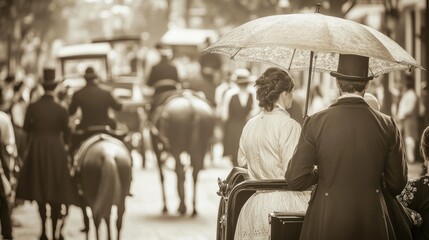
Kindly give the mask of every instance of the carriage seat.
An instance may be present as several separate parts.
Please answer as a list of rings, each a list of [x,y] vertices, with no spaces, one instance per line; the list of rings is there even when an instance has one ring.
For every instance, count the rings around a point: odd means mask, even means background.
[[[248,180],[247,170],[242,168],[233,168],[225,181],[218,179],[219,188],[218,195],[221,195],[217,220],[217,229],[216,240],[233,240],[238,219],[241,210],[247,200],[257,191],[290,191],[290,188],[284,180]],[[267,220],[268,222],[268,215]]]

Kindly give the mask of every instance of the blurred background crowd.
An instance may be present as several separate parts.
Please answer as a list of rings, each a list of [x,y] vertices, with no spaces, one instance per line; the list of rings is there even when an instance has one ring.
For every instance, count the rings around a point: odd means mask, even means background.
[[[224,90],[234,83],[234,71],[238,68],[246,68],[253,79],[267,67],[258,63],[236,63],[222,56],[201,56],[200,52],[220,36],[242,23],[259,17],[276,14],[303,12],[314,12],[315,0],[278,0],[262,1],[240,0],[235,1],[219,0],[86,0],[73,1],[69,0],[0,0],[0,77],[2,88],[2,107],[12,112],[14,125],[21,126],[25,107],[31,100],[30,94],[40,79],[42,70],[46,66],[58,68],[58,51],[63,47],[69,45],[96,42],[98,38],[111,39],[126,36],[133,41],[113,46],[113,52],[109,54],[113,74],[128,74],[132,72],[137,74],[144,94],[150,70],[160,59],[160,48],[169,48],[173,51],[168,58],[177,68],[179,79],[183,86],[202,91],[213,105],[220,105]],[[427,36],[428,14],[425,0],[326,0],[322,1],[322,13],[354,20],[378,29],[396,41],[414,57],[427,70],[428,41]],[[368,91],[378,98],[382,112],[395,117],[403,130],[408,149],[408,159],[413,162],[419,158],[416,147],[423,128],[429,121],[428,79],[426,71],[416,71],[410,74],[398,72],[383,75],[373,81]],[[315,73],[315,84],[308,114],[312,114],[329,106],[336,98],[338,93],[329,74]],[[301,122],[302,118],[299,114],[304,102],[307,73],[292,73],[297,85],[295,101],[296,119]]]

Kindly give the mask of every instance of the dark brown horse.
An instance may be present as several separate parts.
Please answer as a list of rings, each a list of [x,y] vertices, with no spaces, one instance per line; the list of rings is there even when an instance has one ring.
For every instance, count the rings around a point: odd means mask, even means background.
[[[105,220],[108,232],[108,239],[111,240],[110,221],[110,216],[112,205],[117,205],[117,239],[120,239],[120,232],[122,225],[122,218],[125,211],[125,199],[129,192],[131,181],[131,169],[132,159],[128,149],[121,141],[106,134],[98,134],[93,136],[84,142],[78,154],[79,158],[77,160],[78,171],[77,180],[81,186],[85,203],[91,208],[94,224],[96,228],[96,235],[99,240],[98,230],[102,219]]]
[[[213,131],[215,120],[214,112],[210,105],[205,98],[190,90],[180,90],[168,98],[154,113],[153,121],[156,126],[157,131],[152,131],[152,138],[154,151],[157,158],[162,186],[163,204],[163,212],[167,213],[164,184],[164,177],[162,171],[162,166],[161,153],[164,151],[168,152],[175,160],[175,169],[177,177],[177,186],[180,203],[178,211],[182,215],[186,213],[184,180],[185,182],[185,170],[180,158],[181,153],[189,153],[191,163],[193,170],[192,174],[193,178],[193,216],[197,215],[196,206],[196,185],[199,171],[203,168],[204,158],[209,146]]]

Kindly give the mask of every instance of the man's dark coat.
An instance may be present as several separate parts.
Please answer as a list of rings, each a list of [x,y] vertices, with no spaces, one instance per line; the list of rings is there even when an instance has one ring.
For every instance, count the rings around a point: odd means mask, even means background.
[[[112,95],[110,91],[99,86],[94,83],[88,82],[86,86],[74,93],[69,109],[69,114],[72,115],[76,112],[78,108],[81,108],[82,114],[82,118],[79,127],[80,128],[84,129],[90,126],[103,126],[107,125],[114,129],[116,128],[116,124],[113,119],[108,116],[108,112],[109,108],[116,110],[121,110],[122,106]]]
[[[326,110],[307,118],[304,123],[301,136],[295,153],[289,164],[285,177],[291,188],[295,190],[304,190],[317,183],[310,201],[300,239],[307,240],[380,239],[396,239],[393,233],[393,228],[388,218],[383,195],[381,189],[381,179],[385,182],[388,192],[393,195],[400,194],[407,181],[407,167],[400,133],[392,118],[370,108],[362,98],[354,97],[341,98]]]

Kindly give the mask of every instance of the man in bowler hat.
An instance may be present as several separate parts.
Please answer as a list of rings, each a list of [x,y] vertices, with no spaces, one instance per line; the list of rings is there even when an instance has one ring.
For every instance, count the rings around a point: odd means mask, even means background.
[[[398,232],[394,219],[389,218],[389,212],[386,205],[387,199],[400,194],[407,181],[407,167],[403,149],[403,144],[399,129],[392,118],[371,108],[363,98],[369,82],[374,77],[368,76],[369,58],[356,55],[344,55],[340,54],[338,70],[330,73],[336,80],[340,95],[337,101],[328,108],[305,119],[299,143],[286,171],[285,178],[292,190],[305,190],[316,184],[309,205],[305,218],[300,238],[301,240],[312,239],[334,239],[338,240],[347,239],[412,239],[408,228]],[[386,197],[383,192],[387,193]]]
[[[122,104],[117,101],[108,89],[98,85],[97,82],[98,77],[93,67],[88,67],[85,72],[84,76],[83,76],[86,81],[86,86],[74,93],[72,99],[69,109],[69,114],[72,115],[76,113],[79,107],[82,112],[82,118],[80,124],[76,127],[79,129],[86,129],[92,126],[108,126],[112,129],[116,129],[117,124],[114,119],[110,118],[108,114],[109,109],[113,109],[119,111],[122,109]]]

